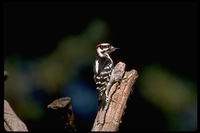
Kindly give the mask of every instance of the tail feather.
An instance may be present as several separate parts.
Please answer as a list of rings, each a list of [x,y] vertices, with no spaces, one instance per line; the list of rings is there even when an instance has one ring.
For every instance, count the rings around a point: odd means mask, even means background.
[[[106,97],[104,93],[103,95],[99,97],[98,104],[98,109],[99,111],[102,107],[102,111],[106,105]]]

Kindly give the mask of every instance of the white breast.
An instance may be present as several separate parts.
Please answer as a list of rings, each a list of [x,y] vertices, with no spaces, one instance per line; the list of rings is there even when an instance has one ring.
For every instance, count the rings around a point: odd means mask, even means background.
[[[99,69],[99,61],[97,59],[95,62],[95,72],[98,73]]]

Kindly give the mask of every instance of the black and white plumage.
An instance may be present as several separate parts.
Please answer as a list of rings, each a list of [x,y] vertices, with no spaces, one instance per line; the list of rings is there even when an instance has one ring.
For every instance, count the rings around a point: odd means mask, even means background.
[[[99,110],[101,107],[104,108],[106,103],[106,99],[108,96],[108,92],[106,88],[108,83],[110,79],[110,76],[114,66],[113,60],[111,58],[109,54],[119,48],[116,48],[114,47],[108,43],[101,43],[96,46],[96,52],[97,50],[96,58],[93,69],[94,73],[94,80],[96,84],[96,88],[98,92],[98,96]]]

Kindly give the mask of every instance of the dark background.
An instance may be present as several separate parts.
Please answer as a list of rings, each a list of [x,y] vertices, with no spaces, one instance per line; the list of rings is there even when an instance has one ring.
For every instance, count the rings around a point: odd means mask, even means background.
[[[197,83],[197,3],[189,2],[170,2],[172,3],[164,2],[157,3],[151,2],[79,2],[55,3],[51,2],[47,3],[19,2],[4,2],[3,9],[3,35],[4,57],[5,58],[10,56],[21,55],[24,59],[33,60],[41,56],[47,55],[55,49],[58,41],[68,35],[75,35],[83,31],[83,30],[93,19],[100,18],[104,20],[108,24],[109,30],[109,34],[107,42],[109,42],[121,50],[117,53],[112,54],[116,60],[123,60],[127,65],[126,69],[129,70],[133,68],[137,70],[140,74],[140,69],[144,66],[153,63],[158,63],[166,67],[174,73]],[[166,121],[161,111],[143,99],[141,97],[137,89],[135,89],[127,106],[126,112],[123,118],[120,128],[121,131],[126,131],[130,130],[139,131],[161,131],[166,129]],[[39,124],[29,122],[29,129],[34,131],[34,127],[40,128]],[[81,123],[77,122],[82,130],[90,130],[91,126],[87,126]],[[84,69],[83,73],[87,73],[92,76],[92,71]],[[88,79],[88,82],[93,82],[93,79]],[[139,108],[133,108],[130,106],[141,107]],[[49,45],[42,45],[45,43]],[[142,112],[144,113],[138,116]]]
[[[15,54],[22,54],[26,58],[34,58],[48,53],[56,47],[56,44],[63,36],[80,33],[86,25],[95,18],[103,18],[108,24],[110,29],[109,42],[113,42],[114,44],[122,49],[121,52],[126,52],[126,57],[121,57],[129,60],[131,56],[135,60],[134,67],[138,69],[142,66],[151,62],[159,62],[167,66],[179,74],[185,74],[191,78],[196,79],[197,63],[197,4],[184,2],[176,3],[164,3],[166,2],[156,3],[152,2],[146,3],[120,2],[108,3],[95,2],[91,3],[80,3],[34,3],[30,2],[24,3],[17,2],[15,3],[5,3],[3,13],[3,21],[4,56],[7,56]],[[49,44],[48,46],[42,45],[44,42]],[[141,58],[134,58],[137,56]],[[134,49],[130,49],[131,46]],[[56,25],[55,27],[51,25]],[[190,71],[185,71],[187,69]]]

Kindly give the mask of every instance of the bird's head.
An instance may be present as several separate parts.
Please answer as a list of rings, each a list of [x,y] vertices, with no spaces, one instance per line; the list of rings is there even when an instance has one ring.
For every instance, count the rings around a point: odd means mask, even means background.
[[[97,52],[97,54],[101,57],[108,57],[110,53],[111,53],[116,50],[120,48],[118,48],[114,47],[108,43],[101,43],[96,46]]]

